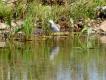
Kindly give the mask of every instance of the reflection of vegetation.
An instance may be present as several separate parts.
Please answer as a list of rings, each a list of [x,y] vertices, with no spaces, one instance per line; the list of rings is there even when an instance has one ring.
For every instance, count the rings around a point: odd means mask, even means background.
[[[105,61],[105,57],[106,57],[104,49],[98,48],[95,47],[98,45],[94,45],[95,49],[89,49],[85,50],[78,48],[75,47],[79,46],[81,46],[76,44],[77,40],[74,42],[75,41],[68,39],[64,39],[66,40],[61,40],[61,42],[56,42],[58,41],[51,42],[51,40],[45,41],[39,41],[35,43],[33,42],[23,44],[20,46],[21,45],[16,45],[16,42],[12,44],[11,44],[10,48],[2,49],[0,49],[0,61],[1,65],[0,70],[0,73],[4,75],[4,77],[0,76],[0,79],[5,77],[7,79],[6,75],[7,76],[11,75],[11,80],[15,80],[15,77],[19,78],[20,80],[23,79],[27,78],[27,79],[31,80],[35,79],[40,80],[47,80],[54,79],[59,76],[57,74],[60,69],[64,71],[68,70],[72,75],[69,75],[73,78],[75,78],[75,75],[83,74],[83,77],[81,78],[89,78],[89,74],[91,74],[94,76],[91,71],[92,68],[94,72],[95,68],[96,68],[96,72],[100,72],[98,77],[100,77],[104,75],[100,73],[104,73],[106,68]],[[50,58],[50,48],[54,46],[59,46],[60,48],[58,55],[57,54],[51,62]],[[7,72],[10,71],[10,74],[4,74],[4,72]],[[85,42],[82,44],[86,44],[86,40]],[[3,69],[3,68],[7,67],[5,68],[7,69]],[[76,78],[77,80],[77,75]],[[22,46],[23,45],[25,46]]]

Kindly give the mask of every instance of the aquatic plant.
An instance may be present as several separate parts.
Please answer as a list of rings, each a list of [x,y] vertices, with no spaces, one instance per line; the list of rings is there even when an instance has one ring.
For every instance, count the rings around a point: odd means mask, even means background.
[[[12,7],[8,5],[3,4],[0,0],[0,18],[4,19],[7,18],[8,18],[12,16]]]
[[[23,30],[25,33],[27,39],[30,35],[31,35],[33,26],[33,24],[32,19],[33,21],[32,16],[30,16],[26,18],[23,23]]]

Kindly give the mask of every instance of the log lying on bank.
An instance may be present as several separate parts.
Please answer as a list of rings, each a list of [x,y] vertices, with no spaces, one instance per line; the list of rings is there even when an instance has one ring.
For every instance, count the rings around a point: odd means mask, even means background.
[[[59,38],[66,37],[71,33],[67,32],[54,32],[56,33],[51,33],[48,35],[44,35],[40,36],[36,35],[32,35],[29,39],[26,39],[26,41],[30,41],[39,40],[45,40],[49,38],[56,37],[61,37]]]
[[[56,33],[51,33],[51,36],[68,36],[69,34],[69,32],[54,32]]]

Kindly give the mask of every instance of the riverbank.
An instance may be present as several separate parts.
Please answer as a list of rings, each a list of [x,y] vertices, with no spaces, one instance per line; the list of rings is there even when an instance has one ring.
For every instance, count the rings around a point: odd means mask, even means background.
[[[81,24],[82,28],[87,27],[92,27],[99,26],[101,22],[96,19],[96,7],[98,6],[105,5],[105,1],[98,1],[98,2],[93,0],[89,1],[85,1],[83,0],[79,1],[75,1],[71,2],[71,1],[64,2],[64,4],[60,5],[59,6],[57,2],[55,5],[55,1],[53,4],[48,3],[46,4],[42,4],[42,1],[32,0],[31,2],[27,2],[23,0],[21,1],[16,1],[18,0],[11,2],[12,1],[8,2],[2,2],[2,0],[1,0],[0,5],[0,19],[2,24],[6,26],[4,27],[0,26],[2,32],[1,32],[6,39],[9,33],[9,38],[13,37],[20,36],[27,38],[29,38],[33,34],[41,36],[46,35],[46,36],[50,36],[51,35],[50,24],[48,22],[51,18],[57,25],[58,23],[61,27],[61,31],[64,33],[66,33],[67,31],[63,31],[68,29],[68,33],[69,32],[81,32],[82,29],[78,28],[78,25]],[[5,35],[3,34],[6,33]],[[37,34],[36,32],[37,30]]]

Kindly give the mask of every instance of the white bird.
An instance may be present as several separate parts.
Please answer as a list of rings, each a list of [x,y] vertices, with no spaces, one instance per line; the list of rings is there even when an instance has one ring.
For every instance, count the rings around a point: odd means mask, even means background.
[[[50,24],[51,24],[51,28],[53,32],[59,32],[60,30],[60,25],[55,23],[53,20],[49,20]]]

